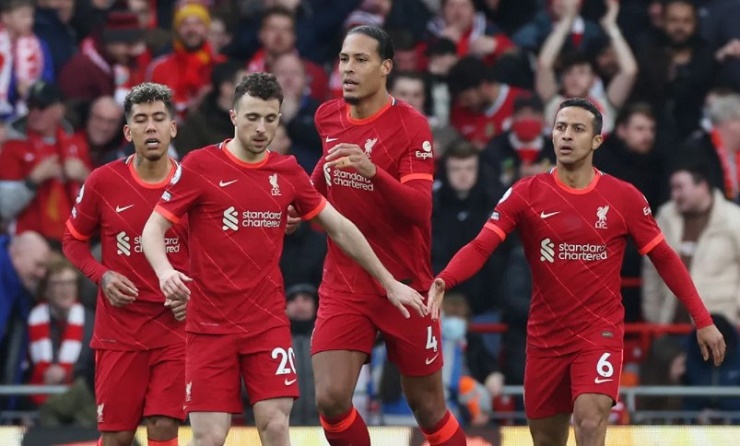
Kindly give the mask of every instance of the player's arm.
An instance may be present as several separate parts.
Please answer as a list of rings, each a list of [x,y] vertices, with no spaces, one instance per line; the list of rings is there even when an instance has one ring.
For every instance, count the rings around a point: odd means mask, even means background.
[[[432,209],[432,176],[428,175],[423,178],[411,178],[403,182],[395,179],[383,169],[378,168],[372,180],[375,187],[386,198],[385,203],[395,214],[403,217],[411,223],[417,226],[426,226],[431,219]]]
[[[665,240],[664,236],[652,215],[649,204],[643,195],[638,192],[636,188],[630,186],[627,192],[625,202],[625,219],[630,233],[639,249],[640,254],[648,255],[658,273],[672,292],[683,304],[691,316],[697,328],[697,336],[704,359],[708,361],[710,350],[716,366],[723,361],[726,347],[723,337],[715,325],[694,284],[688,271],[678,255]]]
[[[391,274],[382,264],[363,235],[355,225],[341,214],[330,204],[326,203],[322,210],[314,218],[341,249],[379,282],[387,292],[388,299],[403,313],[406,318],[410,317],[409,311],[403,306],[408,306],[416,310],[421,316],[425,316],[426,310],[421,297],[417,292],[395,280]]]
[[[181,272],[175,270],[167,257],[165,241],[165,234],[170,229],[173,224],[172,217],[169,219],[162,214],[166,212],[162,208],[157,207],[148,220],[142,233],[142,248],[146,257],[156,274],[159,280],[161,289],[167,299],[170,300],[187,301],[191,292],[184,283],[193,280]]]

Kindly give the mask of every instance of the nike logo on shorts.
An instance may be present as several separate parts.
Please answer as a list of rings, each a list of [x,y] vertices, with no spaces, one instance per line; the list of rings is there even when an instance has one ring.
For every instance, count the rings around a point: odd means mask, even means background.
[[[429,365],[433,363],[439,355],[439,353],[430,358],[426,358],[425,363],[427,365]]]
[[[285,379],[284,384],[287,386],[289,386],[295,383],[296,381],[296,379],[288,380],[290,379]]]
[[[597,377],[594,381],[595,384],[599,384],[607,382],[613,381],[613,379],[602,379]]]

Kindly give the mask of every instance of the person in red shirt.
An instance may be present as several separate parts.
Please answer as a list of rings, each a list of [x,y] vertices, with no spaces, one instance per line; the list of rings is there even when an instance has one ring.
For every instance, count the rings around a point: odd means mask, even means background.
[[[328,101],[317,110],[315,122],[322,140],[325,154],[313,171],[312,182],[324,196],[365,233],[371,245],[395,277],[417,290],[425,290],[431,283],[431,230],[432,188],[434,164],[431,131],[427,119],[410,105],[389,95],[385,84],[393,66],[394,48],[388,34],[380,28],[366,25],[351,29],[344,40],[339,60],[343,81],[343,98]],[[425,316],[411,315],[408,319],[393,311],[385,293],[368,274],[354,264],[330,241],[321,285],[318,317],[312,341],[313,364],[318,405],[326,437],[332,446],[346,445],[365,446],[371,444],[366,424],[351,403],[360,368],[368,360],[379,330],[384,336],[389,358],[400,369],[405,396],[430,445],[464,445],[466,440],[454,416],[447,410],[441,376],[442,358],[439,323]]]
[[[124,104],[126,120],[124,135],[135,147],[136,153],[124,159],[111,162],[93,171],[80,191],[68,222],[63,242],[64,255],[99,288],[91,347],[96,350],[95,388],[98,428],[102,432],[101,445],[130,445],[141,419],[145,419],[150,446],[176,446],[179,423],[184,419],[185,359],[184,305],[170,302],[167,309],[156,276],[143,255],[141,237],[144,226],[158,200],[178,169],[178,164],[167,156],[170,141],[176,135],[175,114],[171,91],[163,85],[144,83],[133,88],[126,97]],[[187,225],[179,223],[167,233],[167,253],[176,268],[188,271]],[[101,238],[102,262],[95,260],[90,252],[88,240],[96,234]]]
[[[235,127],[235,138],[190,152],[177,172],[144,229],[143,249],[159,278],[162,291],[173,301],[188,300],[185,406],[198,445],[223,445],[231,424],[231,413],[242,413],[241,380],[245,384],[262,444],[270,446],[289,444],[288,423],[293,401],[299,394],[289,322],[286,315],[284,285],[279,266],[289,208],[292,204],[303,219],[318,222],[351,259],[362,265],[401,311],[407,313],[406,304],[422,314],[424,306],[421,295],[396,280],[382,265],[357,227],[337,212],[313,187],[308,176],[293,157],[280,155],[268,150],[279,122],[282,91],[274,75],[266,73],[251,73],[236,86],[231,119]],[[167,260],[165,231],[188,214],[192,280]]]
[[[643,255],[647,254],[671,290],[684,303],[698,329],[698,340],[705,360],[712,358],[717,367],[723,361],[726,347],[722,335],[714,324],[679,256],[666,242],[652,215],[646,199],[634,186],[594,169],[592,161],[594,151],[601,145],[602,115],[594,104],[580,98],[563,101],[556,116],[553,137],[558,164],[550,171],[519,180],[504,194],[479,235],[456,254],[435,280],[429,292],[428,308],[434,318],[439,317],[439,306],[446,290],[471,277],[509,233],[518,228],[533,278],[533,293],[528,323],[526,368],[524,381],[525,409],[535,445],[566,445],[572,413],[577,444],[587,446],[604,446],[609,413],[618,400],[623,353],[624,311],[620,294],[621,283],[620,270],[628,236],[632,237]]]

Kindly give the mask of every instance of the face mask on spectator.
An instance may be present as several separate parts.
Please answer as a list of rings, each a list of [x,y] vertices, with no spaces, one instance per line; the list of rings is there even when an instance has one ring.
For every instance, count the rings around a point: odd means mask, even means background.
[[[467,328],[467,323],[465,319],[457,316],[446,316],[441,318],[441,331],[443,339],[449,341],[461,341],[465,339]]]
[[[528,142],[534,140],[542,134],[543,125],[540,120],[532,118],[524,118],[516,120],[512,124],[512,131],[521,142]]]

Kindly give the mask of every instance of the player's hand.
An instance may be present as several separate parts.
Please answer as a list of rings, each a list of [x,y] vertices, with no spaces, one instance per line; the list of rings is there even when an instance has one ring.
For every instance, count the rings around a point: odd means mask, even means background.
[[[289,235],[296,231],[301,222],[301,218],[299,217],[297,212],[293,206],[289,204],[287,215],[287,222],[285,232],[288,236]]]
[[[410,318],[410,313],[406,307],[414,309],[422,317],[426,316],[426,309],[421,295],[411,288],[395,280],[394,282],[390,287],[386,288],[387,296],[391,303],[399,309],[405,318]]]
[[[159,278],[160,288],[166,299],[173,300],[187,301],[190,296],[190,290],[184,283],[193,281],[188,276],[178,271],[172,269],[164,272]]]
[[[720,366],[724,359],[726,350],[726,346],[725,341],[722,335],[714,324],[697,330],[697,337],[703,359],[707,362],[710,358],[710,351],[715,367]]]
[[[165,299],[165,307],[170,308],[174,316],[177,321],[183,321],[186,317],[186,312],[188,300],[177,300]]]
[[[350,168],[354,168],[359,174],[368,179],[373,178],[378,171],[374,163],[373,164],[365,153],[358,145],[345,143],[340,143],[330,149],[326,158],[326,166],[332,167],[333,166],[340,169]]]
[[[126,277],[109,269],[103,276],[100,285],[104,294],[112,305],[115,307],[123,306],[134,302],[138,295],[138,291],[135,285]]]
[[[434,281],[428,293],[427,304],[427,313],[431,315],[432,320],[437,320],[440,316],[440,309],[444,297],[446,285],[442,279],[436,278]]]

